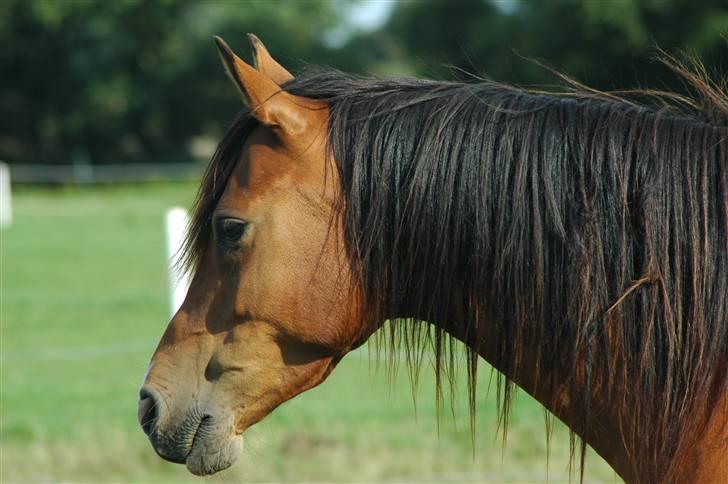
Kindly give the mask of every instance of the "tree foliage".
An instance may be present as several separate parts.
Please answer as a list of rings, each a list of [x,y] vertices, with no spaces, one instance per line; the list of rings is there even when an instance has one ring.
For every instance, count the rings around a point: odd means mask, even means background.
[[[188,160],[191,139],[202,134],[219,135],[240,107],[239,100],[225,75],[212,40],[212,34],[222,35],[241,52],[248,52],[245,32],[263,32],[267,43],[284,58],[309,58],[323,46],[319,33],[335,21],[329,4],[291,1],[276,2],[274,9],[269,2],[214,2],[126,0],[115,2],[5,0],[0,7],[0,42],[6,47],[0,54],[0,64],[7,76],[0,94],[0,105],[3,114],[0,132],[0,157],[13,161],[58,162],[67,163],[78,156],[88,157],[95,162]]]
[[[585,2],[576,0],[503,2],[478,0],[459,2],[443,0],[423,0],[400,3],[384,32],[405,47],[400,53],[415,63],[417,73],[445,77],[452,76],[450,67],[455,66],[477,74],[486,74],[496,80],[522,84],[554,83],[554,77],[544,68],[525,59],[535,59],[600,89],[612,89],[660,84],[674,88],[660,63],[654,61],[657,47],[668,51],[681,50],[703,59],[707,65],[728,67],[728,3],[721,0],[625,0]]]
[[[3,0],[0,4],[0,62],[4,79],[0,97],[0,158],[13,162],[67,163],[81,155],[96,163],[128,161],[177,161],[193,158],[193,141],[202,137],[217,138],[241,106],[222,69],[210,36],[221,34],[240,52],[247,53],[246,32],[256,32],[276,56],[294,69],[306,63],[332,65],[346,70],[367,73],[406,74],[443,78],[453,76],[453,66],[505,82],[530,85],[554,83],[548,71],[522,57],[537,59],[597,88],[610,89],[645,85],[675,88],[660,65],[652,60],[657,45],[667,50],[684,49],[701,57],[710,66],[728,66],[728,14],[728,4],[721,0],[645,0],[590,2],[571,0],[549,1],[423,0],[398,2],[385,26],[373,32],[354,32],[343,45],[330,46],[325,34],[345,22],[350,0],[202,2],[188,0],[62,1]]]

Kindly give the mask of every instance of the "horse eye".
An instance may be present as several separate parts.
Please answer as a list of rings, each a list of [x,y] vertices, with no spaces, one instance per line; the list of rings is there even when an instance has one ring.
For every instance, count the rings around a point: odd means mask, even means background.
[[[242,220],[233,218],[222,218],[217,220],[217,231],[219,240],[228,244],[237,244],[245,233],[248,223]]]

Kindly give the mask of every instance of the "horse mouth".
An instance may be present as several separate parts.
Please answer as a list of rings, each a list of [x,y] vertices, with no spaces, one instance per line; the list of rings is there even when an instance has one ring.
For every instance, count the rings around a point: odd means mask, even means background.
[[[194,474],[200,476],[213,474],[229,467],[238,459],[242,446],[243,435],[222,431],[211,416],[203,416],[193,436],[192,441],[184,462],[188,470]]]
[[[207,432],[210,432],[205,427],[210,427],[212,416],[210,415],[204,415],[200,420],[194,433],[192,437],[192,441],[189,450],[186,454],[185,459],[188,457],[195,445],[195,443],[198,439],[202,439]]]
[[[210,475],[228,468],[238,459],[242,446],[242,435],[231,432],[229,427],[224,425],[220,419],[207,414],[199,416],[192,414],[176,427],[168,430],[157,427],[149,436],[151,442],[154,449],[159,456],[168,461],[179,464],[184,464],[191,473],[199,476]]]

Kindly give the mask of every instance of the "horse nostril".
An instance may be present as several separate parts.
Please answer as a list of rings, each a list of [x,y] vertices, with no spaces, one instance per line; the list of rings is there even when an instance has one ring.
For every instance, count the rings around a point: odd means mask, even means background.
[[[137,414],[140,425],[147,436],[149,436],[151,432],[158,415],[158,411],[157,409],[158,403],[152,394],[143,389],[140,392],[140,399],[138,405],[138,412]]]

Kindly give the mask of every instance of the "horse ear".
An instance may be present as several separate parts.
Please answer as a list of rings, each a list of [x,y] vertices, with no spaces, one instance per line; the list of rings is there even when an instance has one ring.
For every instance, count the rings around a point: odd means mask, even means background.
[[[305,129],[304,103],[298,98],[282,90],[280,86],[274,81],[239,58],[220,37],[216,36],[214,38],[224,65],[229,75],[243,95],[254,117],[263,124],[272,128],[280,129],[289,134],[297,134]]]
[[[254,64],[257,70],[274,81],[277,85],[282,85],[289,81],[293,80],[294,76],[273,58],[258,37],[251,33],[247,33],[253,52],[254,60]]]

